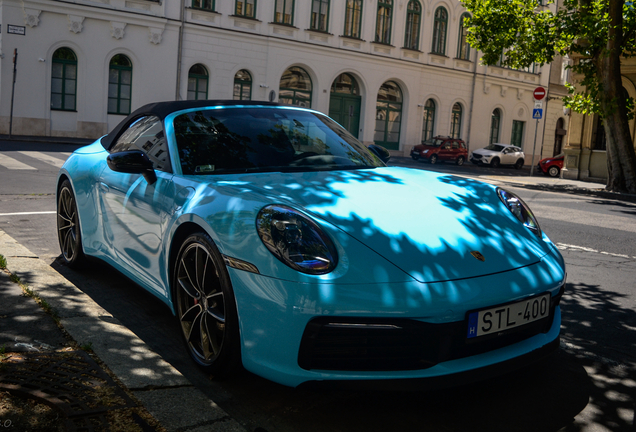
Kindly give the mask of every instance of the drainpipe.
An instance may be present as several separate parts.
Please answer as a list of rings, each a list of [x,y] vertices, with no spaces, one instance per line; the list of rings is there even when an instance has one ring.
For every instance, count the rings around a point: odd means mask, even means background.
[[[470,106],[469,116],[470,120],[468,124],[467,137],[466,142],[467,146],[467,150],[470,154],[470,142],[471,128],[473,119],[472,118],[476,86],[477,67],[478,59],[478,53],[476,49],[476,56],[474,64],[473,73],[472,88]]]
[[[181,0],[180,5],[180,24],[178,40],[178,49],[177,68],[176,85],[175,96],[175,100],[180,100],[180,90],[181,72],[182,58],[183,56],[182,51],[184,26],[185,22],[185,15],[184,11],[185,7],[185,0]]]

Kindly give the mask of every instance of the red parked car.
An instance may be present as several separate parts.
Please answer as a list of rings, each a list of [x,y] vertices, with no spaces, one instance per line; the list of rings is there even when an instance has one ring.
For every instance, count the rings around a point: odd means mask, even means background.
[[[564,154],[560,154],[550,158],[546,158],[539,161],[538,166],[539,170],[544,173],[552,177],[558,177],[561,170],[563,166],[564,158]]]
[[[461,166],[466,160],[468,155],[466,145],[464,140],[447,137],[438,136],[423,142],[419,145],[414,146],[411,152],[411,157],[415,160],[423,159],[433,164],[439,161],[452,161]]]

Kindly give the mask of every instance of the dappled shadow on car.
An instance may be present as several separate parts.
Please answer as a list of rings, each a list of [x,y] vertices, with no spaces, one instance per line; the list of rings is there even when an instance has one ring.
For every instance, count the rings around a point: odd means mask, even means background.
[[[550,360],[499,378],[465,386],[433,392],[397,392],[315,391],[287,388],[247,373],[236,379],[212,386],[200,373],[186,372],[189,378],[224,409],[241,420],[255,418],[258,423],[250,424],[267,430],[344,431],[412,430],[417,427],[431,431],[580,431],[590,421],[617,430],[630,424],[626,418],[634,407],[629,378],[634,369],[614,370],[614,366],[569,345],[604,337],[586,333],[591,326],[602,329],[607,322],[627,323],[617,331],[625,341],[634,340],[634,311],[621,307],[616,296],[607,295],[598,286],[568,285],[563,303],[566,349]],[[74,282],[178,369],[190,367],[186,350],[174,349],[180,338],[169,311],[163,304],[119,275],[113,275],[110,266],[101,264],[80,273],[58,265],[53,266]],[[510,233],[494,221],[489,207],[476,205],[486,190],[479,181],[443,175],[440,180],[463,191],[438,198],[443,208],[457,215],[465,230],[475,237],[495,236],[503,242]],[[450,263],[460,262],[461,255],[452,244],[442,243],[436,247],[417,245],[406,236],[382,231],[369,220],[353,214],[338,221],[354,236],[376,236],[377,244],[401,254],[430,254]],[[317,206],[333,202],[345,196],[333,184],[352,182],[400,183],[396,178],[378,171],[333,172],[328,182],[301,185]],[[425,302],[425,297],[409,297],[413,293],[393,292],[388,284],[381,296],[383,301],[404,302],[408,301]],[[462,270],[455,264],[444,268],[429,268],[430,272],[452,277]],[[456,286],[455,296],[470,295],[471,285],[463,283]],[[592,400],[594,410],[582,419],[576,418]],[[379,206],[387,206],[382,196],[371,196]],[[591,309],[597,313],[596,322],[591,321],[585,312]],[[248,182],[239,186],[247,193],[254,189]],[[436,214],[423,212],[421,218],[437,218]],[[521,261],[524,251],[511,251]],[[421,274],[426,274],[428,263],[422,263]],[[273,188],[290,186],[287,184],[269,184]],[[219,388],[225,397],[217,400]],[[407,204],[401,211],[413,211]],[[626,348],[633,353],[634,343]],[[104,286],[102,278],[111,281]],[[122,303],[129,309],[122,310]]]

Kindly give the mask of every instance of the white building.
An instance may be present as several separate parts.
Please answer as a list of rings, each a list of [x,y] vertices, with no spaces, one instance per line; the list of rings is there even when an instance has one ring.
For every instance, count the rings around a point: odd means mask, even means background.
[[[12,95],[13,55],[17,48],[18,56],[11,129],[14,135],[99,137],[115,126],[127,113],[148,102],[189,98],[274,100],[302,105],[330,114],[367,144],[375,142],[404,155],[425,136],[450,135],[466,140],[471,150],[485,146],[491,141],[521,145],[529,162],[537,129],[537,161],[544,136],[551,136],[540,120],[538,126],[533,118],[533,90],[538,86],[548,87],[550,66],[524,71],[478,65],[478,54],[462,42],[464,9],[458,0],[130,0],[1,0],[0,5],[0,133],[9,134]]]

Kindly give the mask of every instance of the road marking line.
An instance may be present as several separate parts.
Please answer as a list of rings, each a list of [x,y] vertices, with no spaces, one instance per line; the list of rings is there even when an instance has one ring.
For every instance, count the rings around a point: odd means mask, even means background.
[[[2,158],[0,158],[0,165],[10,170],[37,170],[36,168],[32,167],[2,153]]]
[[[40,212],[26,212],[6,213],[0,213],[0,216],[8,216],[25,215],[29,215],[48,214],[56,214],[56,211],[42,211]]]
[[[580,246],[566,244],[560,243],[556,243],[557,249],[570,249],[588,252],[597,253],[601,254],[615,257],[632,259],[636,259],[636,256],[631,256],[623,254],[619,254],[601,251],[591,248]]]
[[[59,168],[64,164],[64,160],[57,158],[41,152],[35,151],[18,151],[23,155],[34,158],[41,161],[55,166]]]

